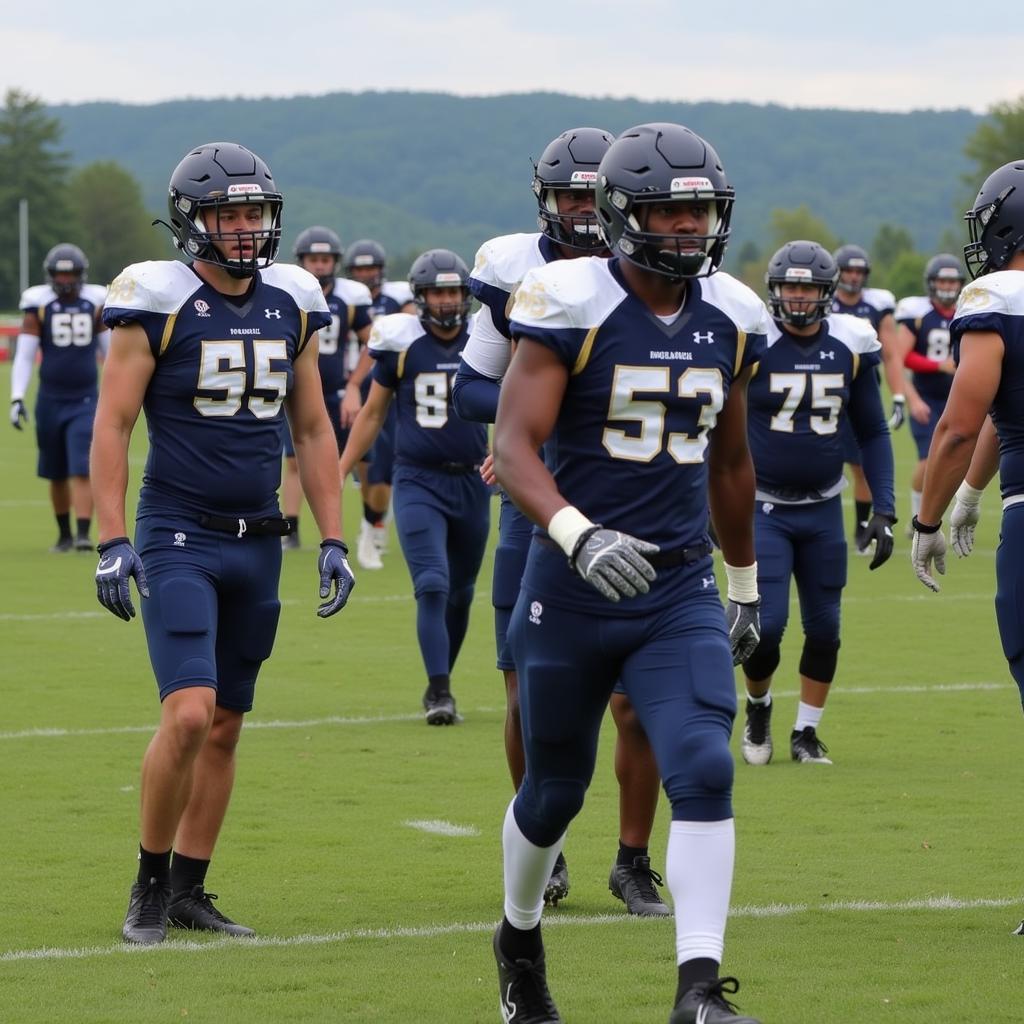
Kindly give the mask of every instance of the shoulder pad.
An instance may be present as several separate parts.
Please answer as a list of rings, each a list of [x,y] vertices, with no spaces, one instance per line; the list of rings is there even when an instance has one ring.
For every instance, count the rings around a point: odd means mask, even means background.
[[[926,296],[909,296],[900,300],[896,306],[894,316],[897,321],[910,320],[916,320],[928,314],[932,308],[931,300]]]
[[[830,334],[845,345],[850,351],[859,355],[880,350],[881,346],[875,330],[868,320],[848,314],[838,313],[832,313],[826,319]]]
[[[424,335],[424,329],[418,318],[412,314],[396,313],[376,318],[373,322],[367,347],[377,352],[400,352],[409,348],[413,342]]]
[[[627,294],[610,273],[607,259],[590,257],[556,261],[530,269],[513,295],[513,306],[508,319],[525,326],[531,324],[546,328],[561,329],[580,328],[586,330],[600,324]]]
[[[480,282],[510,293],[521,283],[529,269],[545,265],[539,246],[540,233],[520,233],[496,237],[484,243],[478,251],[470,277]]]
[[[717,272],[707,277],[698,279],[703,300],[724,312],[740,330],[748,334],[768,334],[772,321],[764,301],[751,289],[740,281],[723,272]]]
[[[113,308],[127,309],[162,314],[175,313],[190,295],[202,287],[202,281],[186,264],[176,261],[149,261],[128,266],[116,277],[107,290],[105,304]]]
[[[291,296],[299,309],[305,312],[327,312],[327,306],[320,283],[312,274],[300,267],[288,264],[274,264],[259,272],[261,280],[268,285],[283,290]]]
[[[991,312],[1024,315],[1024,271],[1001,271],[986,275],[967,284],[961,292],[957,304],[954,320],[973,314]]]
[[[19,309],[24,311],[35,310],[47,305],[55,299],[56,295],[49,284],[30,287],[24,291],[19,302]]]
[[[862,299],[878,311],[892,311],[896,305],[895,297],[892,292],[885,289],[875,288],[864,288],[862,295]]]
[[[107,287],[102,285],[92,284],[87,283],[82,288],[82,297],[93,303],[95,306],[99,307],[103,305],[106,299],[107,291]]]
[[[771,320],[768,327],[767,334],[767,347],[770,348],[782,337],[782,331],[775,320]]]
[[[367,286],[359,282],[346,278],[336,278],[333,291],[349,306],[372,306],[372,296]]]
[[[398,281],[383,281],[380,292],[402,305],[415,301],[411,288],[406,282]]]

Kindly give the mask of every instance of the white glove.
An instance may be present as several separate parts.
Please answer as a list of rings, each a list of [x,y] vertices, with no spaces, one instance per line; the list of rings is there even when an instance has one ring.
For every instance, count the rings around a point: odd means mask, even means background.
[[[934,571],[940,575],[945,575],[946,540],[940,528],[932,533],[922,533],[916,527],[916,516],[911,552],[911,559],[916,576],[924,585],[935,592],[939,592],[940,588],[932,574],[932,567],[934,563]]]
[[[967,557],[973,549],[975,529],[980,517],[980,501],[983,491],[975,488],[964,481],[956,493],[956,499],[950,518],[950,543],[958,557]]]

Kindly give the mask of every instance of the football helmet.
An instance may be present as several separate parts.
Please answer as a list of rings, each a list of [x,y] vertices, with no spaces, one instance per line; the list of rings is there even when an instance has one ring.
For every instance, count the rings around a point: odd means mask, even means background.
[[[970,242],[964,249],[964,258],[972,279],[1001,269],[1024,244],[1024,159],[1005,164],[987,177],[972,206],[966,213]]]
[[[238,143],[218,142],[199,146],[183,158],[172,173],[168,191],[169,224],[165,224],[174,235],[175,245],[191,259],[216,265],[235,278],[244,279],[271,265],[277,257],[281,236],[282,195],[276,188],[270,169],[259,156]],[[209,210],[218,213],[222,207],[233,203],[260,204],[264,212],[260,230],[248,232],[222,232],[207,225],[205,215]],[[237,241],[240,235],[252,238],[252,255],[230,258],[223,255],[214,243],[218,241]]]
[[[563,215],[558,212],[557,192],[561,190],[595,190],[598,166],[615,138],[608,132],[598,128],[582,127],[565,131],[549,143],[534,166],[532,188],[538,203],[538,228],[556,243],[577,250],[596,252],[606,247],[594,215]]]
[[[50,249],[43,260],[43,268],[49,279],[54,292],[62,300],[75,299],[87,277],[88,261],[84,253],[78,246],[68,243],[59,243]],[[55,281],[55,274],[69,273],[77,275],[77,281]]]
[[[462,325],[468,317],[472,299],[468,284],[470,273],[464,261],[454,252],[444,249],[431,249],[417,257],[410,268],[408,280],[417,307],[420,320],[446,330]],[[444,306],[440,314],[436,314],[427,307],[425,292],[428,288],[442,288],[460,286],[463,298],[449,308]]]
[[[832,255],[839,269],[840,275],[837,288],[849,294],[856,294],[861,291],[866,284],[871,269],[868,254],[862,247],[854,244],[843,244]],[[842,272],[849,270],[863,270],[863,276],[859,284],[855,285],[842,279]]]
[[[925,271],[925,283],[929,297],[940,305],[947,308],[954,306],[966,280],[966,276],[958,259],[952,254],[942,253],[934,256],[928,261]]]
[[[343,267],[347,276],[352,277],[352,269],[357,268],[376,268],[376,275],[370,277],[362,276],[358,279],[372,290],[381,287],[385,277],[387,258],[386,251],[380,243],[370,239],[360,239],[347,247],[344,253],[343,262]]]
[[[331,256],[335,259],[330,273],[318,276],[319,283],[323,286],[330,285],[337,275],[337,269],[342,253],[342,246],[339,236],[331,229],[321,226],[313,226],[302,231],[296,239],[293,249],[294,255],[300,266],[304,266],[303,261],[304,256],[316,254],[326,254]]]
[[[811,326],[825,318],[830,310],[839,275],[839,269],[832,255],[820,244],[805,239],[786,243],[771,258],[765,277],[768,290],[770,312],[774,319],[795,327]],[[809,284],[819,286],[819,299],[784,300],[781,294],[782,284]],[[787,309],[787,304],[806,307],[799,311]]]
[[[726,248],[735,193],[712,146],[688,128],[672,123],[649,123],[626,130],[609,148],[599,166],[596,199],[598,221],[609,248],[617,255],[645,269],[667,276],[674,281],[711,275],[720,267]],[[637,215],[642,205],[681,201],[708,203],[708,227],[706,235],[659,234],[646,231]]]

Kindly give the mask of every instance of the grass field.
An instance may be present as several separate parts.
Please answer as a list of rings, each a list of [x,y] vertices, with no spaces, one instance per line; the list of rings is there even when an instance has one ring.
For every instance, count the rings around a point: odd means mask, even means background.
[[[173,938],[157,949],[128,949],[118,939],[137,847],[138,764],[156,719],[157,705],[140,622],[119,622],[95,603],[92,555],[48,555],[55,532],[43,482],[34,479],[34,438],[1,428],[0,677],[0,1023],[112,1022],[493,1022],[499,1019],[489,935],[501,909],[500,827],[510,792],[502,748],[503,688],[493,660],[488,561],[453,686],[466,722],[451,729],[428,729],[416,713],[423,686],[408,577],[396,551],[377,575],[361,571],[351,605],[335,620],[318,620],[313,549],[287,554],[282,584],[283,615],[274,657],[265,668],[241,747],[237,792],[208,881],[226,913],[258,929],[256,941]],[[835,766],[798,766],[787,760],[784,739],[794,715],[798,630],[789,637],[776,683],[777,760],[765,769],[736,765],[738,855],[724,971],[741,977],[740,1007],[769,1024],[1018,1022],[1023,941],[1009,934],[1024,912],[1020,867],[1021,706],[1000,651],[991,604],[998,508],[990,494],[973,558],[952,562],[940,596],[929,594],[913,577],[902,538],[892,561],[876,574],[852,558],[839,675],[821,730]],[[617,797],[607,732],[594,785],[566,846],[573,888],[564,906],[545,914],[550,983],[565,1020],[574,1024],[665,1022],[675,979],[672,923],[628,919],[605,887],[617,840]],[[900,514],[905,514],[912,444],[904,429],[897,438]],[[652,844],[655,866],[663,867],[667,810],[663,803]],[[430,834],[409,823],[441,820],[464,828],[465,835]],[[132,491],[137,489],[144,443],[141,429],[134,452]]]

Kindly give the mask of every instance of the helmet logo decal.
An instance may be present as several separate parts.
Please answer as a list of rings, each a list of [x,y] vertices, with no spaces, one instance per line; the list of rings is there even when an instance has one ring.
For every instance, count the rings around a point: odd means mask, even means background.
[[[246,195],[257,193],[262,195],[262,187],[254,183],[233,183],[228,186],[227,192],[228,196],[241,194]]]
[[[670,192],[675,199],[684,193],[699,195],[705,194],[709,197],[713,197],[714,185],[707,177],[675,177],[670,184]]]

